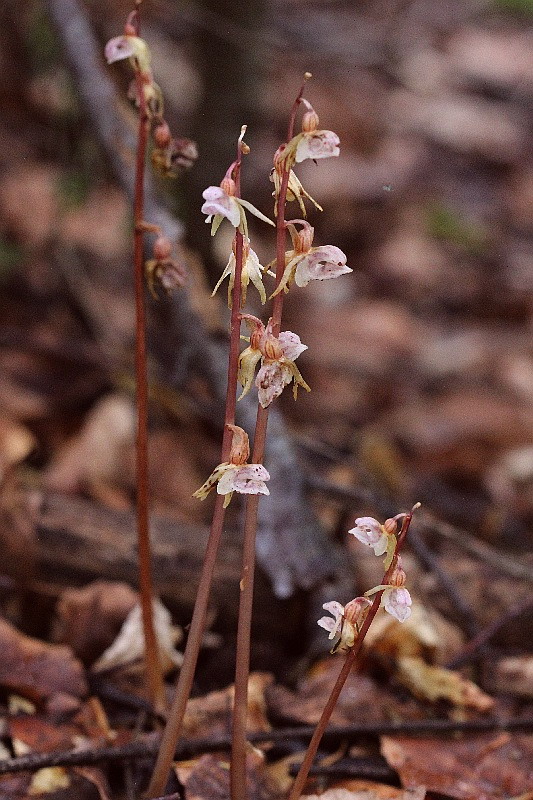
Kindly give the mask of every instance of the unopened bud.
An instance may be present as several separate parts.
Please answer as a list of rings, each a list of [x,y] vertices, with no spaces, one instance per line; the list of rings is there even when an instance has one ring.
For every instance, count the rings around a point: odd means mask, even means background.
[[[170,144],[171,140],[171,133],[170,128],[167,122],[163,120],[154,128],[153,135],[154,141],[158,148],[166,148]]]
[[[156,260],[161,261],[170,257],[172,250],[172,245],[170,241],[167,237],[163,236],[159,236],[155,241],[153,247],[153,255]]]
[[[228,424],[227,427],[232,431],[233,435],[231,446],[229,459],[230,463],[240,466],[247,463],[250,453],[249,438],[246,432],[238,426]]]
[[[396,587],[401,587],[405,585],[406,579],[406,574],[404,570],[401,565],[400,557],[398,557],[397,563],[390,577],[389,582],[392,585]]]
[[[318,129],[319,120],[318,116],[314,110],[311,110],[306,112],[303,116],[302,123],[302,132],[308,133],[313,132]]]
[[[235,182],[232,178],[226,177],[221,182],[220,186],[227,195],[231,196],[235,196],[236,192],[236,186]]]
[[[389,518],[384,522],[383,526],[388,535],[393,534],[397,532],[397,520],[393,518]]]
[[[314,235],[314,228],[306,222],[305,222],[295,238],[294,247],[296,253],[308,253],[312,246]]]
[[[366,616],[372,604],[371,601],[364,597],[357,597],[350,601],[345,607],[344,615],[347,620],[357,627],[360,627]]]

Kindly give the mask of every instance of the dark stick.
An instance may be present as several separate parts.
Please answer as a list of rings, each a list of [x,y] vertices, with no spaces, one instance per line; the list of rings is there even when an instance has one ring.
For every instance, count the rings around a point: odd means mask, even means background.
[[[324,740],[388,735],[423,737],[462,733],[479,733],[495,731],[533,731],[533,716],[516,719],[485,718],[463,721],[434,719],[399,722],[382,721],[374,723],[333,726],[325,729]],[[152,760],[158,751],[161,737],[157,734],[149,734],[124,745],[30,754],[0,761],[0,774],[31,771],[50,766],[84,766],[107,762],[113,762],[144,758]],[[264,732],[248,733],[247,740],[253,744],[284,742],[291,740],[309,740],[315,731],[315,726],[297,726]],[[232,745],[230,735],[190,739],[180,742],[174,754],[176,759],[203,752],[226,750]]]

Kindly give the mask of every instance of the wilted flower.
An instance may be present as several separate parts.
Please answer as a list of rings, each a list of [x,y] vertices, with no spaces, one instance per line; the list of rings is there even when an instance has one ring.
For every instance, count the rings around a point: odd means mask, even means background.
[[[186,275],[184,267],[171,257],[172,247],[171,243],[167,237],[160,235],[154,243],[153,250],[153,258],[149,260],[145,263],[145,273],[149,289],[154,298],[158,299],[156,287],[159,285],[169,294],[173,289],[182,287],[185,283]]]
[[[246,209],[260,219],[273,226],[273,222],[264,215],[249,202],[235,196],[235,182],[226,175],[220,186],[209,186],[203,193],[204,203],[200,211],[207,215],[206,222],[212,222],[211,236],[215,234],[223,219],[227,218],[231,224],[248,238],[247,222],[244,209]]]
[[[253,328],[249,346],[240,354],[238,379],[243,387],[241,398],[250,390],[254,377],[256,366],[260,359],[262,363],[255,380],[260,404],[264,409],[277,397],[290,382],[294,382],[293,393],[296,400],[298,385],[310,391],[309,387],[302,377],[294,361],[308,347],[302,344],[298,335],[289,331],[281,332],[277,338],[272,333],[272,320],[270,319],[266,328],[261,321],[251,315],[242,316]]]
[[[165,146],[161,146],[153,148],[151,155],[152,166],[156,172],[164,177],[175,177],[181,174],[183,171],[192,167],[198,157],[198,150],[195,142],[185,137],[178,138],[170,138]],[[157,131],[163,126],[159,126],[154,131],[154,141],[157,142],[156,137]],[[160,133],[159,137],[162,141],[164,136]]]
[[[262,464],[250,464],[246,463],[249,453],[249,443],[247,434],[242,428],[232,425],[227,425],[233,431],[233,438],[230,456],[230,461],[219,464],[205,482],[193,495],[193,496],[203,501],[217,484],[217,493],[225,496],[224,507],[229,504],[234,491],[244,494],[259,494],[270,495],[265,482],[270,479],[270,475]]]
[[[328,280],[353,271],[346,264],[346,256],[338,247],[331,245],[312,247],[314,228],[306,220],[293,220],[287,224],[293,245],[293,250],[286,252],[284,273],[272,296],[276,295],[283,290],[287,291],[293,280],[300,287],[306,286],[311,280]],[[299,232],[294,225],[299,223],[302,227]]]
[[[362,517],[355,520],[355,527],[348,532],[353,535],[364,544],[373,548],[376,556],[381,556],[388,550],[389,535],[384,528],[376,519],[369,517]]]
[[[266,294],[262,279],[262,267],[255,251],[251,249],[249,240],[244,237],[243,246],[243,261],[241,275],[241,307],[245,304],[247,295],[247,288],[250,280],[259,292],[262,304],[266,303]],[[234,242],[228,263],[223,272],[212,293],[212,297],[216,292],[225,278],[229,276],[228,295],[228,307],[232,308],[232,296],[235,279],[236,259]]]
[[[317,624],[329,632],[329,639],[335,640],[332,652],[346,652],[354,645],[371,603],[366,597],[357,597],[344,607],[335,600],[324,604],[323,608],[330,613],[333,617],[321,617]]]

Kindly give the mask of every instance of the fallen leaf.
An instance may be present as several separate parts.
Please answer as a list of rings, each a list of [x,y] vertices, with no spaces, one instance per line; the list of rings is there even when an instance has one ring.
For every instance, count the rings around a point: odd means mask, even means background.
[[[533,780],[533,736],[501,734],[472,736],[458,740],[427,739],[383,736],[381,740],[381,752],[391,767],[399,772],[404,788],[425,786],[427,790],[437,792],[458,800],[501,800],[526,791],[531,787]]]
[[[70,786],[70,778],[65,768],[61,767],[49,767],[38,770],[32,777],[28,791],[28,795],[35,795],[50,794],[61,789],[68,789]]]
[[[231,718],[235,688],[231,685],[222,690],[211,692],[204,696],[189,700],[183,722],[183,735],[191,738],[224,735],[231,729]],[[248,705],[247,726],[249,730],[258,731],[270,731],[270,726],[267,715],[265,696],[265,690],[273,684],[273,675],[266,673],[254,672],[249,675],[248,690]]]
[[[25,636],[4,620],[0,620],[0,651],[2,655],[0,662],[0,685],[35,702],[40,702],[47,699],[56,692],[64,692],[79,697],[83,696],[88,692],[82,664],[75,658],[70,648],[63,646],[47,644],[39,640]]]
[[[426,796],[426,791],[424,787],[420,787],[412,790],[405,790],[399,789],[383,784],[365,781],[350,781],[340,786],[332,787],[325,792],[319,795],[304,795],[301,800],[423,800]]]
[[[112,645],[128,615],[139,601],[139,595],[126,583],[101,580],[92,582],[85,587],[68,589],[63,592],[56,608],[56,617],[53,634],[54,641],[69,645],[77,656],[86,664],[91,664],[108,648]]]
[[[398,660],[398,679],[411,690],[416,697],[434,702],[440,699],[447,700],[456,706],[471,708],[484,712],[490,710],[494,705],[494,699],[482,691],[476,684],[462,677],[460,673],[443,668],[426,664],[420,657],[403,657]]]
[[[98,672],[106,671],[119,666],[129,665],[143,658],[145,649],[141,609],[140,604],[136,604],[124,622],[116,639],[104,652],[92,667],[93,671]],[[183,658],[182,654],[175,650],[174,646],[182,637],[181,629],[173,625],[170,613],[159,599],[154,599],[153,604],[155,633],[158,641],[163,670],[167,672],[181,665]]]
[[[194,761],[177,763],[175,767],[176,774],[184,787],[185,800],[227,800],[230,794],[230,765],[228,761],[213,754],[207,754]],[[264,770],[264,757],[256,748],[250,748],[247,754],[247,783],[249,800],[274,800],[280,796],[270,782]]]

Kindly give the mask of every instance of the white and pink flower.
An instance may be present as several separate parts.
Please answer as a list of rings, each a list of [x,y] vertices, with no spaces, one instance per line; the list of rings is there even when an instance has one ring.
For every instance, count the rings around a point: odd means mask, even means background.
[[[150,74],[150,53],[148,47],[143,39],[137,36],[124,34],[113,38],[107,42],[104,52],[108,65],[121,60],[130,59],[134,69],[137,69],[144,74]]]
[[[376,519],[369,517],[364,517],[355,519],[355,527],[347,531],[356,537],[359,541],[368,546],[372,547],[376,556],[380,556],[387,552],[389,540],[389,535],[384,528]]]
[[[258,257],[254,250],[249,246],[249,240],[245,238],[243,246],[243,262],[241,274],[241,306],[245,305],[247,294],[247,289],[250,280],[258,291],[263,305],[266,301],[266,292],[263,284],[262,277],[263,268],[259,261]],[[212,292],[212,296],[214,296],[224,279],[229,276],[228,294],[228,307],[232,308],[232,298],[235,279],[236,259],[234,250],[233,248],[229,260],[220,278]]]
[[[381,604],[389,614],[395,618],[400,622],[404,622],[410,617],[412,601],[409,591],[403,587],[389,587],[384,590],[381,600]]]
[[[211,235],[215,234],[224,218],[228,219],[230,223],[248,238],[248,230],[245,209],[263,221],[273,226],[273,222],[249,202],[235,196],[235,185],[234,181],[226,177],[220,186],[209,186],[202,194],[205,201],[201,208],[201,212],[207,215],[206,222],[212,224]]]
[[[325,130],[315,130],[313,131],[303,131],[299,136],[295,151],[295,162],[299,163],[307,159],[311,159],[315,160],[332,157],[338,157],[340,152],[339,148],[340,142],[339,137],[333,131]]]

